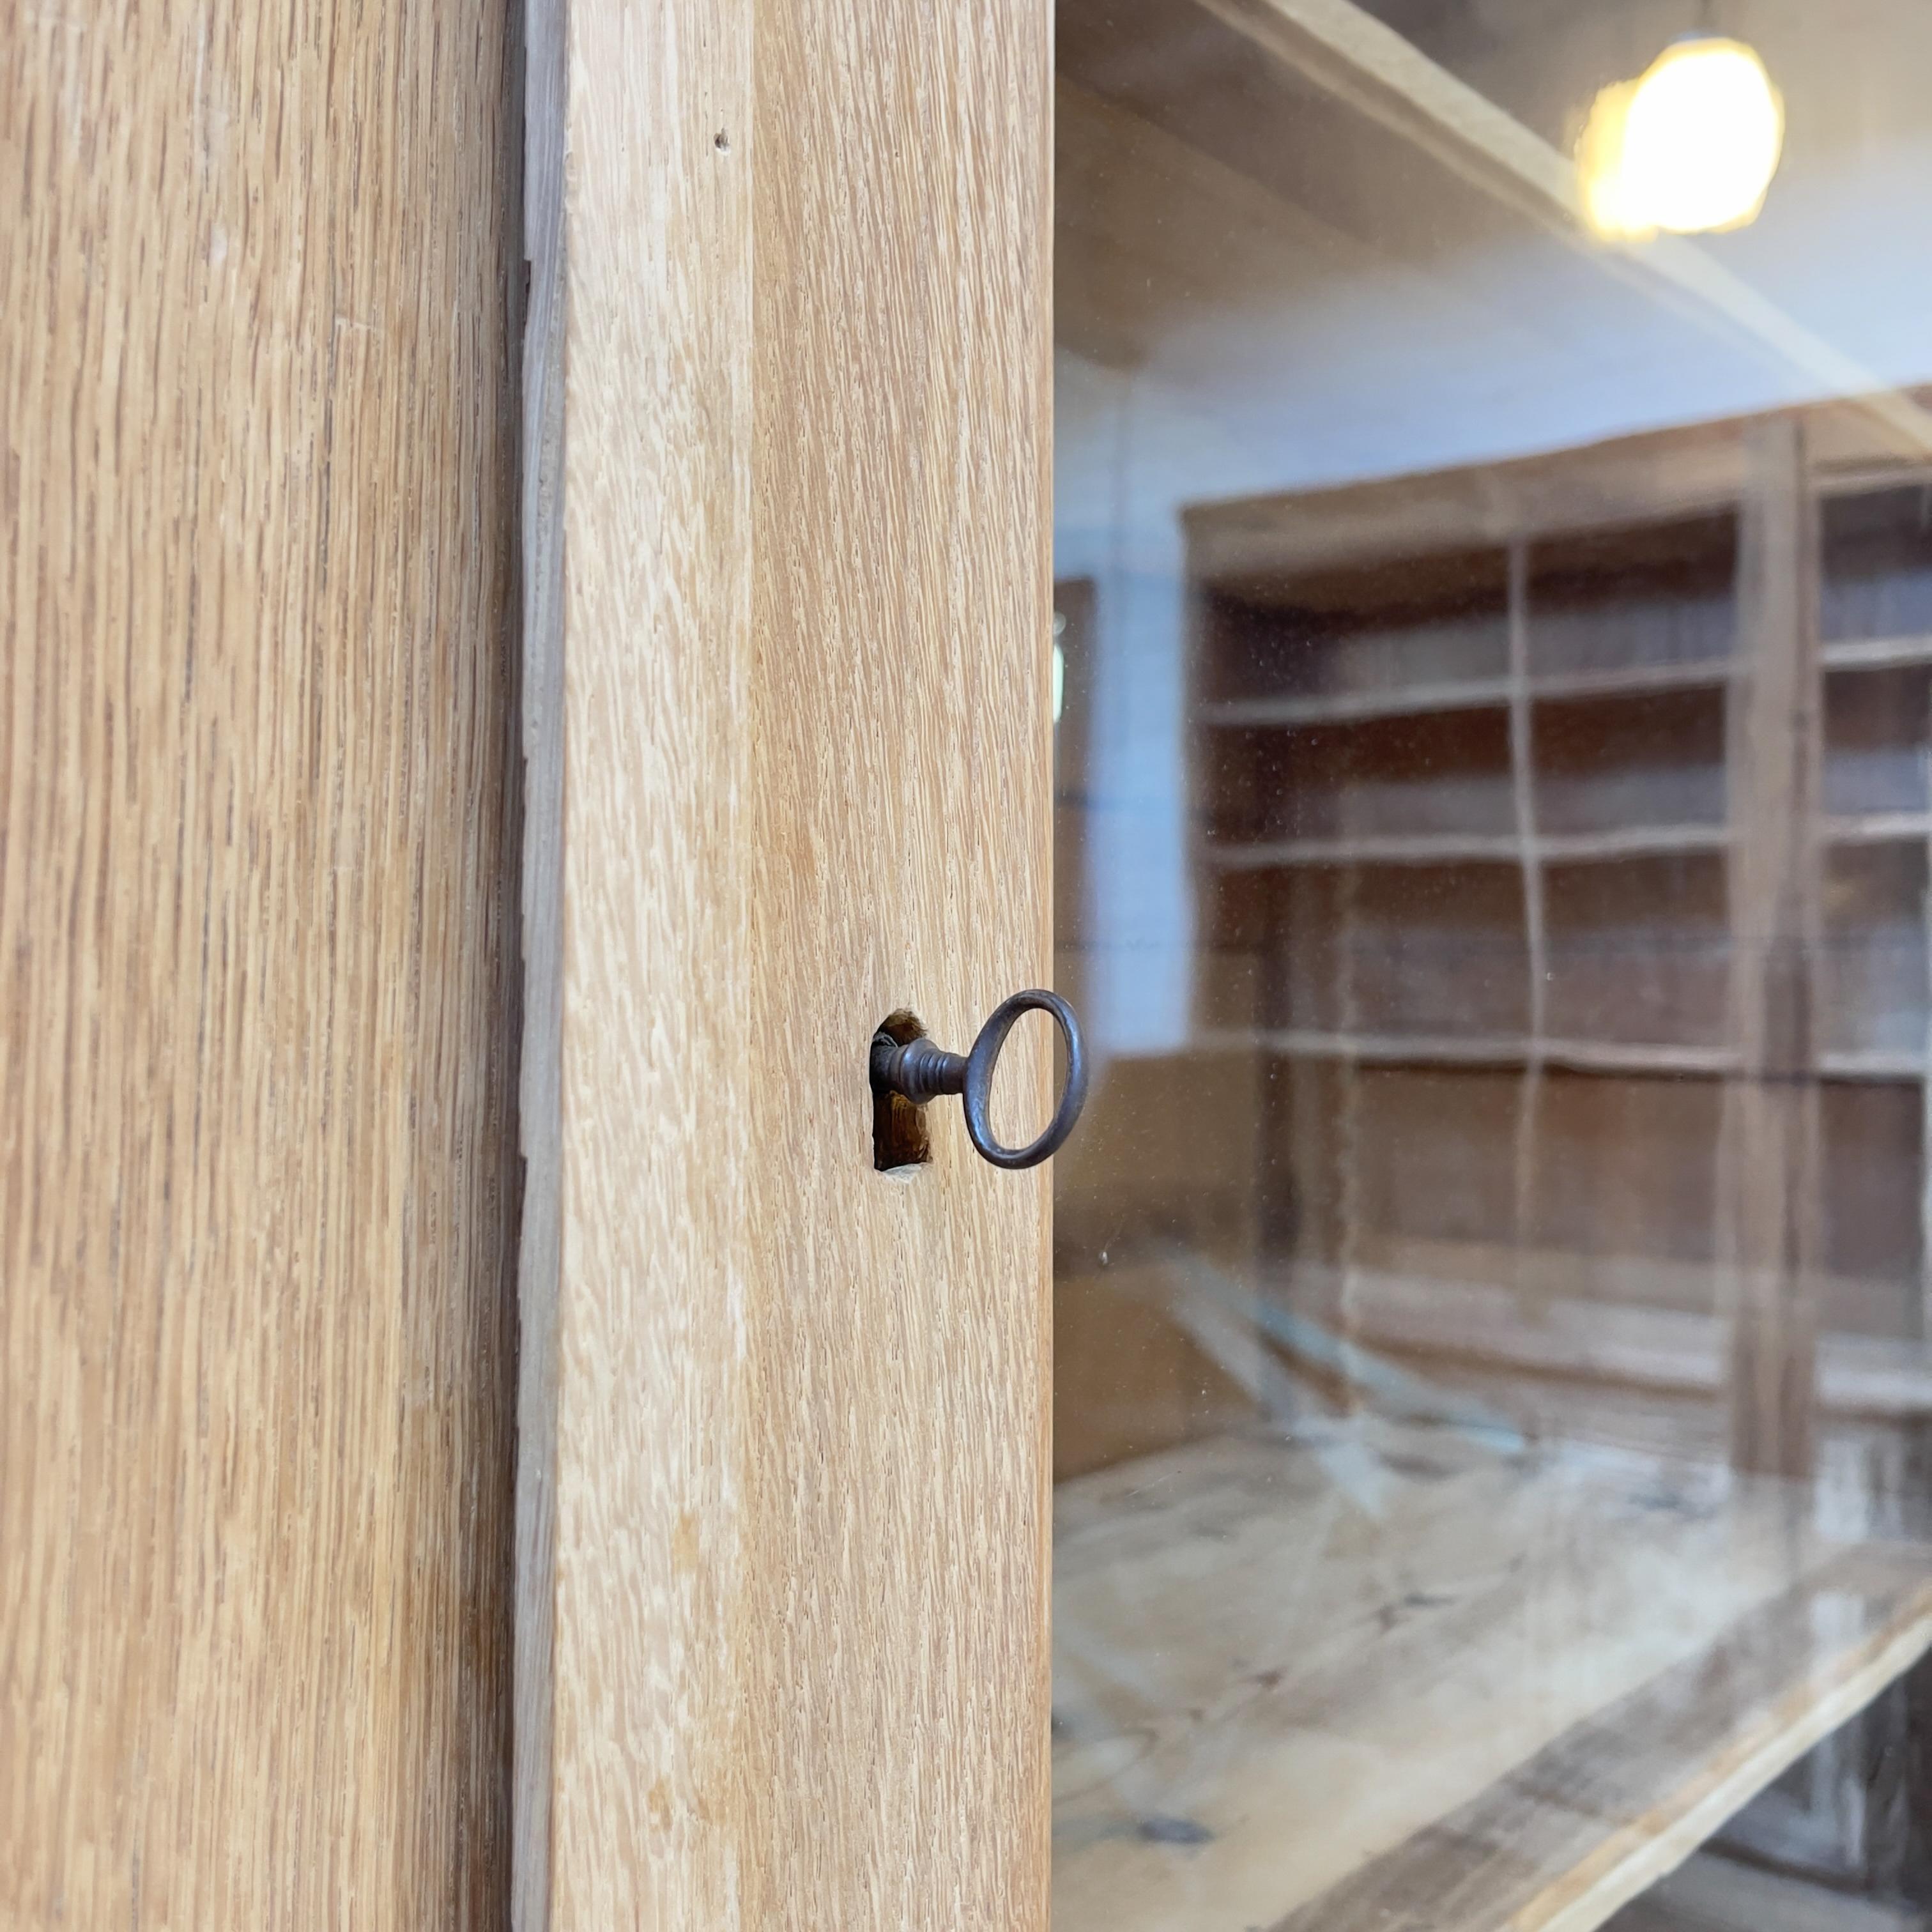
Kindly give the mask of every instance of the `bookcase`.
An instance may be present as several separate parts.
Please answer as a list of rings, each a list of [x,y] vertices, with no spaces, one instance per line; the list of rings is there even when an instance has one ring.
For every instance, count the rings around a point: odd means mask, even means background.
[[[1558,1368],[1594,1306],[1729,1396],[1729,1447],[1742,1467],[1808,1472],[1821,1336],[1840,1376],[1852,1360],[1909,1364],[1928,1333],[1927,926],[1928,680],[1932,680],[1932,476],[1854,404],[1838,404],[1473,470],[1326,493],[1201,504],[1187,514],[1200,1046],[1257,1055],[1257,1255],[1282,1294],[1384,1340],[1482,1356],[1480,1333],[1511,1330],[1503,1357]]]
[[[1910,1746],[1923,1728],[1928,1529],[1928,849],[1932,849],[1932,466],[1857,404],[1839,404],[1341,490],[1198,503],[1184,516],[1195,1010],[1185,1049],[1112,1064],[1096,1086],[1090,1137],[1056,1178],[1057,1923],[1154,1927],[1200,1909],[1282,1928],[1603,1922],[1701,1840],[1874,1896],[1924,1866]],[[1060,791],[1063,971],[1084,964],[1079,874],[1094,586],[1060,592],[1070,656]],[[1312,1827],[1385,1723],[1405,1739],[1376,1794],[1388,1828],[1346,1879],[1323,1862],[1346,1838]],[[1904,1552],[1899,1588],[1858,1580],[1808,1546],[1824,1540]],[[1465,1761],[1479,1736],[1514,1769]]]

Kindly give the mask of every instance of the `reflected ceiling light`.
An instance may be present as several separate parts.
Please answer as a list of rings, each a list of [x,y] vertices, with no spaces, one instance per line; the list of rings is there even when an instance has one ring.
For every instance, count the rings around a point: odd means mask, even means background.
[[[1643,76],[1603,90],[1594,103],[1576,154],[1584,211],[1593,229],[1606,238],[1640,239],[1663,231],[1684,234],[1736,229],[1755,220],[1780,160],[1784,131],[1783,101],[1755,50],[1731,39],[1702,35],[1679,41],[1666,49]]]

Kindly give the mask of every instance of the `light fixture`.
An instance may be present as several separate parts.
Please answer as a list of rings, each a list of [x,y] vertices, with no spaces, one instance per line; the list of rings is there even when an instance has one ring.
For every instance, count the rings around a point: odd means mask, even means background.
[[[1783,101],[1756,51],[1737,40],[1700,35],[1673,43],[1638,79],[1606,88],[1596,98],[1578,146],[1576,157],[1584,213],[1598,234],[1616,239],[1645,238],[1661,230],[1683,234],[1735,230],[1756,219],[1779,163],[1784,133]]]

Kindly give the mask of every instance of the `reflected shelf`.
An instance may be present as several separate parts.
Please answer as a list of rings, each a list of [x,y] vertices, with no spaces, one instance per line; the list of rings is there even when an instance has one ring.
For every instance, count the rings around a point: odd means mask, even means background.
[[[1346,866],[1426,866],[1467,864],[1561,865],[1610,862],[1632,858],[1727,851],[1735,841],[1730,826],[1708,824],[1624,826],[1586,832],[1538,832],[1526,838],[1514,832],[1382,834],[1203,844],[1204,862],[1224,873]],[[1820,837],[1829,846],[1932,842],[1932,812],[1894,810],[1832,815],[1820,821]]]
[[[1742,1071],[1742,1058],[1731,1048],[1658,1042],[1635,1043],[1519,1036],[1469,1036],[1348,1033],[1306,1029],[1205,1028],[1196,1036],[1196,1045],[1206,1051],[1255,1050],[1286,1058],[1346,1060],[1372,1064],[1455,1067],[1544,1067],[1580,1071],[1720,1076]],[[1886,1049],[1821,1052],[1814,1063],[1817,1078],[1838,1082],[1910,1082],[1924,1079],[1928,1064],[1924,1053]]]
[[[1507,708],[1519,693],[1517,683],[1506,676],[1327,692],[1286,694],[1204,703],[1196,712],[1198,723],[1216,728],[1289,727],[1361,722],[1444,712]],[[1723,657],[1546,676],[1529,679],[1521,686],[1521,694],[1532,704],[1722,687],[1730,682],[1736,659]],[[1932,664],[1932,634],[1829,641],[1820,647],[1820,660],[1827,674]]]
[[[1471,863],[1587,862],[1653,855],[1723,851],[1731,842],[1730,830],[1721,824],[1629,826],[1587,832],[1538,834],[1528,841],[1515,833],[1371,835],[1210,844],[1205,848],[1210,864],[1228,872],[1356,864],[1398,866]]]
[[[1902,810],[1834,815],[1823,820],[1820,833],[1825,842],[1832,844],[1863,844],[1906,842],[1914,843],[1932,838],[1932,814],[1921,811]]]

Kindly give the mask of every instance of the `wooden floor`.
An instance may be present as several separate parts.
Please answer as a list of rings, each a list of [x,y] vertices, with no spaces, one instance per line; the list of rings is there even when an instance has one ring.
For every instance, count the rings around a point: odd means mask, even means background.
[[[1355,1420],[1294,1441],[1224,1436],[1064,1483],[1056,1496],[1054,1922],[1058,1932],[1588,1932],[1676,1866],[1725,1819],[1932,1646],[1932,1545],[1864,1541],[1855,1522],[1820,1528],[1818,1503],[1796,1487],[1618,1451],[1500,1450],[1474,1432]]]

